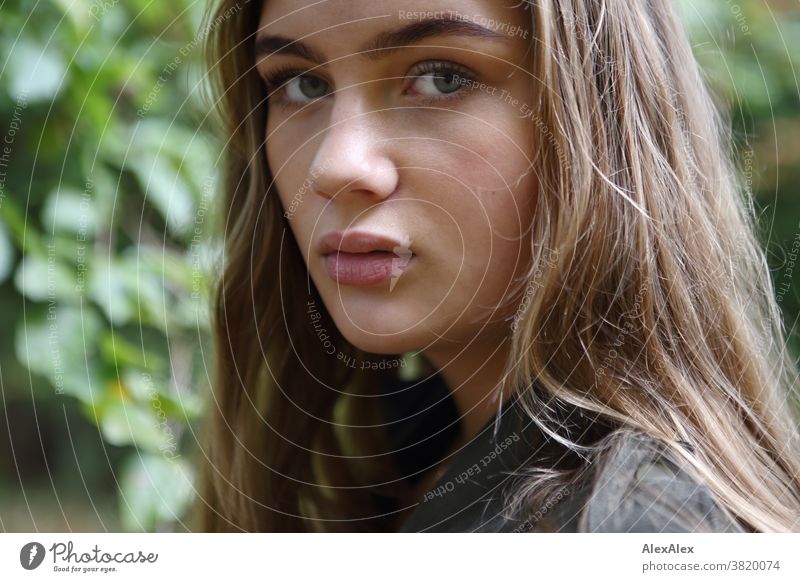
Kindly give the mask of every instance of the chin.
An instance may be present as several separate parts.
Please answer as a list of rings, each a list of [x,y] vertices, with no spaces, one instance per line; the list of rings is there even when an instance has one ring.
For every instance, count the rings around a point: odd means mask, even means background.
[[[407,352],[416,351],[419,344],[407,342],[397,342],[387,341],[375,342],[366,341],[357,343],[350,342],[356,347],[367,353],[379,355],[395,355]]]
[[[387,329],[383,326],[379,327],[369,327],[353,321],[347,321],[343,326],[339,326],[340,331],[347,341],[357,348],[366,352],[383,355],[393,355],[418,350],[426,344],[421,336],[421,329],[409,329],[401,332],[396,329]]]

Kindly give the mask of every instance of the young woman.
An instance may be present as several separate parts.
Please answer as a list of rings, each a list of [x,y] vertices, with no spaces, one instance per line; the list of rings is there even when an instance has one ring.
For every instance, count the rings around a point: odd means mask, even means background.
[[[753,213],[728,156],[725,132],[669,1],[534,0],[516,4],[492,0],[222,1],[215,3],[209,40],[210,69],[225,136],[225,263],[216,298],[216,377],[201,503],[204,530],[261,531],[800,531],[800,448],[791,390],[796,372],[788,356],[767,265],[754,235]]]

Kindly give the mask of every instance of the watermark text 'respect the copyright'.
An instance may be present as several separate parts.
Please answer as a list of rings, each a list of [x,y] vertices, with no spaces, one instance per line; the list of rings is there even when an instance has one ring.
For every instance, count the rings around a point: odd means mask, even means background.
[[[420,20],[441,19],[466,21],[474,23],[499,33],[514,37],[519,37],[524,39],[528,38],[529,31],[523,27],[518,25],[512,25],[511,23],[490,18],[479,14],[469,15],[453,10],[419,11],[410,11],[398,10],[398,18],[401,20]]]

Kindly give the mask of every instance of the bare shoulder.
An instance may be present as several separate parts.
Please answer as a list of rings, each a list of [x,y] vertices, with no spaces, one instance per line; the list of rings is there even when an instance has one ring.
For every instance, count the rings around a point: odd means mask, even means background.
[[[743,528],[716,499],[709,487],[693,478],[686,469],[685,462],[674,460],[666,452],[666,446],[656,439],[638,431],[620,430],[611,435],[608,446],[596,461],[597,465],[587,499],[579,520],[578,531],[590,532],[744,532]]]

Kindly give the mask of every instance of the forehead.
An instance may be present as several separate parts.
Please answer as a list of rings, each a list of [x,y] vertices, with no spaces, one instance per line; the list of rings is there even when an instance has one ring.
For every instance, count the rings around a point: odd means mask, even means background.
[[[530,11],[526,8],[527,2],[518,0],[265,0],[262,7],[258,35],[270,34],[325,43],[328,48],[345,53],[354,52],[366,39],[389,29],[395,29],[411,23],[433,19],[462,19],[482,26],[521,44],[525,44],[525,39],[530,39]]]

